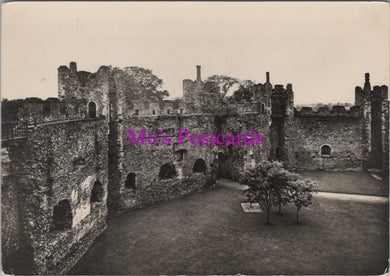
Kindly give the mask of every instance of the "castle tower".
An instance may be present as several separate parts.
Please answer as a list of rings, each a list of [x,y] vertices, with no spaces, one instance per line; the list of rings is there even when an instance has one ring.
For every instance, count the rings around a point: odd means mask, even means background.
[[[362,135],[364,146],[363,150],[364,162],[364,169],[369,169],[388,170],[389,164],[388,160],[389,150],[389,113],[388,90],[387,86],[374,86],[372,91],[371,89],[370,78],[370,73],[365,73],[365,82],[363,88],[357,86],[355,89],[355,105],[361,107],[363,116],[363,131]]]
[[[374,86],[372,92],[371,90],[369,101],[370,99],[371,119],[371,136],[370,143],[371,149],[369,153],[369,163],[368,161],[369,168],[372,168],[382,170],[388,169],[389,139],[389,132],[388,119],[389,115],[388,104],[387,86]]]
[[[286,90],[282,85],[275,85],[272,90],[271,101],[272,110],[271,117],[272,121],[271,128],[271,139],[272,143],[271,156],[269,156],[273,159],[280,160],[284,160],[287,158],[287,154],[285,145],[286,131],[286,126],[288,121],[294,114],[294,102],[293,95],[292,84],[287,84]],[[266,92],[271,85],[269,82],[269,75],[267,74]]]
[[[58,95],[59,99],[67,101],[85,101],[85,108],[86,112],[85,117],[93,118],[98,117],[101,115],[108,117],[109,111],[109,85],[110,69],[106,66],[100,66],[97,72],[93,74],[85,71],[77,71],[77,66],[76,62],[70,62],[69,67],[63,65],[58,68]],[[89,111],[94,110],[94,113]]]

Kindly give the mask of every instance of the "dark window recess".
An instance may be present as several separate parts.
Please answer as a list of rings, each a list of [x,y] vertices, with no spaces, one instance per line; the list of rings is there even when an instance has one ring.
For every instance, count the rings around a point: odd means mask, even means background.
[[[53,214],[53,226],[54,230],[64,230],[71,229],[72,225],[72,213],[70,204],[68,200],[62,200],[54,207]]]
[[[204,173],[205,175],[207,168],[207,166],[204,160],[202,159],[197,159],[194,164],[193,168],[193,172],[196,173]]]
[[[98,181],[95,181],[91,194],[90,202],[101,202],[103,198],[103,195],[104,193],[102,184],[97,180]]]
[[[96,118],[96,104],[94,102],[90,102],[88,105],[88,113],[89,118]]]
[[[168,163],[163,165],[162,165],[160,169],[159,176],[160,179],[170,179],[176,176],[176,172],[175,167],[173,164]]]
[[[330,156],[331,154],[331,150],[330,146],[326,145],[325,145],[321,147],[321,156]]]
[[[125,188],[130,189],[134,189],[135,191],[136,187],[136,174],[134,173],[129,173],[126,178],[125,184]]]

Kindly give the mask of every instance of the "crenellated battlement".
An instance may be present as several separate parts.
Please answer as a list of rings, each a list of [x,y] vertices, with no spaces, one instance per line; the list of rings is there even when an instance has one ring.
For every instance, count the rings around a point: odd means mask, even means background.
[[[45,100],[39,99],[32,99],[34,100],[28,99],[8,102],[4,102],[2,108],[2,117],[3,122],[8,121],[27,121],[35,123],[41,123],[57,121],[80,119],[88,118],[87,101],[86,99],[76,99],[72,101],[61,100],[57,98],[49,98]]]
[[[362,117],[363,113],[362,112],[362,108],[359,106],[353,106],[348,110],[343,106],[333,106],[331,110],[330,110],[326,107],[324,106],[319,108],[315,112],[312,107],[303,107],[299,110],[298,111],[295,107],[294,110],[294,116],[299,117],[320,117],[324,118],[329,117],[329,118],[336,117],[343,117],[358,118]]]
[[[141,101],[133,101],[126,112],[127,115],[132,116],[171,116],[180,114],[181,115],[205,114],[224,115],[234,115],[246,113],[266,113],[260,103],[244,104],[226,104],[218,106],[203,106],[196,112],[187,109],[185,104],[183,100],[178,100],[172,101],[166,100],[159,102],[155,102]]]
[[[126,110],[126,114],[131,116],[134,115],[134,116],[153,115],[158,116],[165,115],[182,114],[187,113],[187,110],[185,104],[182,100],[173,100],[153,101],[137,100],[133,100],[129,105],[128,110]]]

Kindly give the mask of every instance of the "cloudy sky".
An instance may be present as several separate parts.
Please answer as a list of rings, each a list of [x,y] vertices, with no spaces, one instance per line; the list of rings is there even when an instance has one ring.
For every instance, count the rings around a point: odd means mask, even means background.
[[[55,97],[57,93],[57,67],[75,60],[79,70],[95,72],[100,65],[127,66],[139,66],[152,69],[155,74],[164,80],[164,86],[174,98],[182,95],[182,80],[186,78],[194,79],[196,72],[195,65],[202,65],[202,78],[215,74],[222,74],[244,79],[251,79],[257,82],[265,82],[265,72],[270,71],[272,84],[282,84],[293,83],[296,104],[324,102],[354,102],[354,86],[363,85],[365,72],[371,72],[371,85],[389,84],[389,4],[381,2],[347,2],[343,3],[315,2],[280,3],[274,2],[221,2],[169,2],[134,2],[99,3],[85,2],[32,2],[3,4],[2,24],[1,81],[2,96],[9,99],[29,97]]]

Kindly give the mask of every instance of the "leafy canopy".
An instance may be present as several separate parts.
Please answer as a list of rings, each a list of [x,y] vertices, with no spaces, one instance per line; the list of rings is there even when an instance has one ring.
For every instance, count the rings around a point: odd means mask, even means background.
[[[140,67],[134,66],[126,67],[123,69],[117,67],[112,69],[121,76],[123,88],[127,95],[132,100],[136,99],[139,100],[153,100],[157,101],[169,96],[169,91],[161,89],[164,81],[153,74],[152,70]]]
[[[242,80],[232,77],[224,75],[212,75],[206,79],[205,84],[205,90],[210,93],[221,93],[228,103],[249,103],[254,102],[255,91],[256,89],[256,85],[253,81],[249,80]]]

